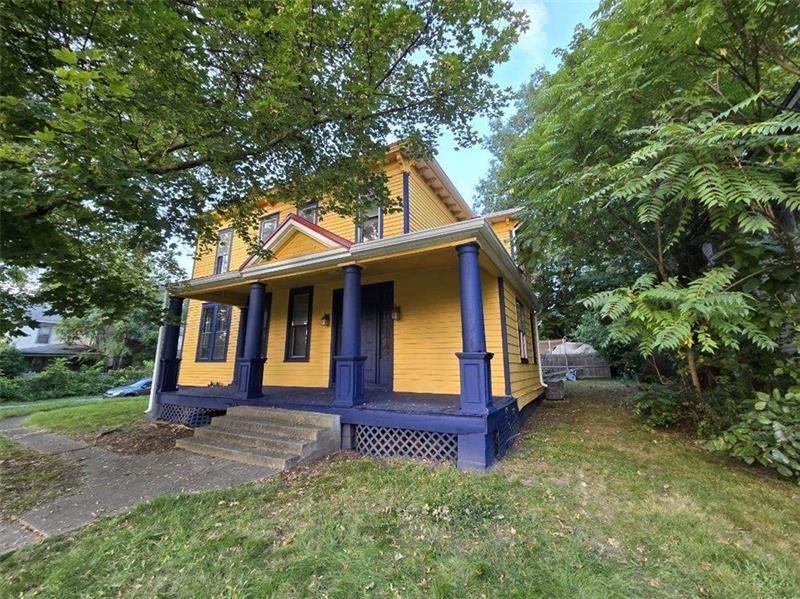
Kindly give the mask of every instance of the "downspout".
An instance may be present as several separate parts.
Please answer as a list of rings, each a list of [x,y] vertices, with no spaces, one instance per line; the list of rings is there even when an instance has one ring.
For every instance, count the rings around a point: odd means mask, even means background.
[[[539,347],[538,320],[535,311],[532,311],[534,327],[533,335],[534,334],[535,349],[538,367],[540,382],[543,388],[547,388],[548,386],[543,379],[542,367],[541,358]]]
[[[162,355],[165,330],[165,326],[163,322],[159,328],[159,332],[152,378],[148,407],[145,413],[147,418],[154,421],[158,415],[159,402],[158,383],[160,375],[160,364]],[[162,305],[162,314],[166,311],[169,300],[168,290],[164,289],[164,297]]]

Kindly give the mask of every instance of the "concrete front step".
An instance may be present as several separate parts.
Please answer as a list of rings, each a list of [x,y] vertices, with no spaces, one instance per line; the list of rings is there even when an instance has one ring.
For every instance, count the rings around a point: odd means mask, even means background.
[[[326,427],[330,425],[330,421],[331,415],[322,413],[266,407],[246,406],[237,406],[228,408],[227,415],[244,418],[256,421],[265,421],[284,424],[317,427]]]
[[[280,470],[290,468],[304,461],[321,457],[340,450],[341,444],[341,426],[339,416],[327,414],[246,406],[229,407],[226,416],[214,417],[208,427],[196,429],[193,437],[178,440],[175,446],[194,452],[255,465],[259,465]]]
[[[204,427],[195,430],[194,438],[198,440],[211,439],[227,443],[234,446],[245,447],[253,447],[286,451],[292,454],[302,453],[306,446],[312,445],[314,441],[304,439],[298,440],[288,437],[271,435],[262,433],[253,433],[235,432],[227,430]]]
[[[255,448],[244,448],[232,446],[223,441],[212,439],[197,439],[193,437],[188,437],[177,440],[175,446],[192,452],[254,465],[269,467],[280,471],[294,466],[299,460],[299,456],[277,451]]]
[[[293,439],[299,439],[316,440],[320,429],[314,427],[298,426],[294,426],[282,423],[278,424],[270,422],[258,420],[252,420],[235,416],[214,417],[208,428],[237,432],[244,432],[268,434],[272,436]]]

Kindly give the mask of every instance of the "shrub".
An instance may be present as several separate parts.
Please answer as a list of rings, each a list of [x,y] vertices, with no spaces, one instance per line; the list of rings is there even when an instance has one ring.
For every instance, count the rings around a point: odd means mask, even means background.
[[[25,372],[28,368],[23,355],[21,351],[13,346],[9,345],[0,346],[0,375],[10,378],[18,376]]]
[[[10,401],[22,401],[24,397],[18,381],[20,379],[15,379],[0,377],[0,402]]]
[[[7,379],[11,384],[8,389],[9,397],[5,396],[5,391],[0,387],[0,399],[4,401],[32,401],[55,398],[99,394],[112,387],[128,384],[138,379],[145,378],[151,375],[152,369],[130,368],[106,371],[99,366],[84,366],[77,370],[68,368],[65,360],[60,359],[53,362],[48,368],[28,379]]]
[[[755,402],[751,410],[744,414],[740,421],[708,444],[711,449],[739,459],[750,465],[757,463],[775,470],[781,475],[800,483],[800,387],[792,387],[784,394],[774,389],[771,394],[757,393]]]
[[[692,403],[689,399],[690,393],[684,389],[676,387],[657,384],[644,386],[637,392],[633,394],[632,398],[636,412],[651,426],[664,428],[673,426],[687,419],[692,409]]]

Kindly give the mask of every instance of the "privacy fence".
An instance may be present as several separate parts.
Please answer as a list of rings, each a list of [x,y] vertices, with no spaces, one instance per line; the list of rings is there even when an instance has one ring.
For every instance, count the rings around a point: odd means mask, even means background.
[[[557,339],[553,340],[540,340],[539,349],[543,375],[545,376],[565,373],[567,369],[574,369],[578,379],[601,378],[610,378],[611,374],[609,364],[598,353],[578,354],[566,354],[562,353],[556,354],[550,353],[557,347],[566,341],[566,339]]]

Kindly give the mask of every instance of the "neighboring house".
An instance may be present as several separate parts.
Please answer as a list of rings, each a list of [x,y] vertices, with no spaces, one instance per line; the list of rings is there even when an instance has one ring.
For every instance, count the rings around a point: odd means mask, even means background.
[[[27,316],[37,324],[33,327],[22,327],[22,335],[10,338],[8,342],[22,352],[31,371],[42,371],[53,360],[57,358],[72,358],[90,350],[87,346],[80,344],[67,344],[59,337],[58,326],[62,319],[59,315],[49,314],[47,306],[35,306]]]
[[[198,426],[230,406],[245,404],[301,408],[340,415],[344,444],[365,453],[455,459],[462,468],[486,468],[506,449],[518,428],[519,411],[531,405],[543,391],[538,355],[533,293],[511,256],[515,223],[513,210],[480,218],[473,213],[435,160],[412,162],[394,149],[384,162],[391,196],[402,197],[402,210],[394,212],[371,211],[358,221],[320,210],[320,206],[264,201],[260,235],[269,260],[250,254],[245,242],[222,225],[216,247],[196,256],[192,278],[171,288],[170,313],[180,314],[183,299],[190,300],[181,362],[177,357],[177,326],[166,326],[160,346],[160,392],[154,394],[150,414]]]

